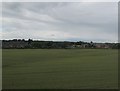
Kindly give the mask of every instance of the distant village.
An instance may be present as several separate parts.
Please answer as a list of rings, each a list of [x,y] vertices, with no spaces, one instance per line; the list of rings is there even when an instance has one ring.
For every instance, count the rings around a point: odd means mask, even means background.
[[[95,43],[91,41],[91,42],[78,41],[78,42],[62,41],[43,41],[37,40],[27,39],[29,40],[21,39],[14,39],[12,40],[0,40],[0,48],[5,49],[86,49],[84,48],[88,49],[86,48],[91,49],[91,48],[102,49],[119,49],[120,47],[120,43]]]

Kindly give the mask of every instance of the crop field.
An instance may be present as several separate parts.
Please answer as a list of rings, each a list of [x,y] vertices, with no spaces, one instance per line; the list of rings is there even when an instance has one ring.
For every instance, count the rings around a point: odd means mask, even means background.
[[[118,52],[117,50],[107,49],[3,49],[3,55],[2,53],[3,61],[2,59],[3,69],[3,79],[2,77],[3,83],[3,89],[117,89],[118,87]]]

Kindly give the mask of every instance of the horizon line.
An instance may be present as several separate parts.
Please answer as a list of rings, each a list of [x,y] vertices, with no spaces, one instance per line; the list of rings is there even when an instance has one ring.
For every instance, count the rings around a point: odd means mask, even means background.
[[[75,41],[69,40],[51,40],[39,39],[34,39],[30,38],[26,39],[22,38],[15,38],[11,39],[0,39],[0,41],[3,40],[1,41],[6,40],[29,40],[30,39],[34,41],[47,41],[60,42],[81,42],[79,41],[83,42],[87,42],[100,43],[120,43],[119,41],[115,42],[109,42],[105,41],[103,42],[90,40],[89,41],[81,40],[73,40]]]

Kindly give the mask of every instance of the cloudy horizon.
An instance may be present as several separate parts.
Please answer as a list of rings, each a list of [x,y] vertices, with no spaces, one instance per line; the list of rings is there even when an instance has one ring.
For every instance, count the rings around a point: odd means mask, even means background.
[[[2,6],[2,10],[3,18],[2,17],[3,24],[2,39],[29,39],[29,38],[37,40],[59,41],[85,41],[104,42],[117,42],[118,40],[118,8],[117,3],[109,3],[111,2],[103,3],[88,2],[86,3],[78,3],[80,2],[75,3],[71,2],[72,3],[66,2],[34,2],[4,2]]]

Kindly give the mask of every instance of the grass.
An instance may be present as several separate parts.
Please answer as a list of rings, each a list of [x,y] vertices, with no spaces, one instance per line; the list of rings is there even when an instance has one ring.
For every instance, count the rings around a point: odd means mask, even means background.
[[[3,52],[3,89],[117,89],[118,87],[118,52],[117,50],[107,49],[4,49]]]
[[[0,49],[0,91],[2,88],[2,49]]]

